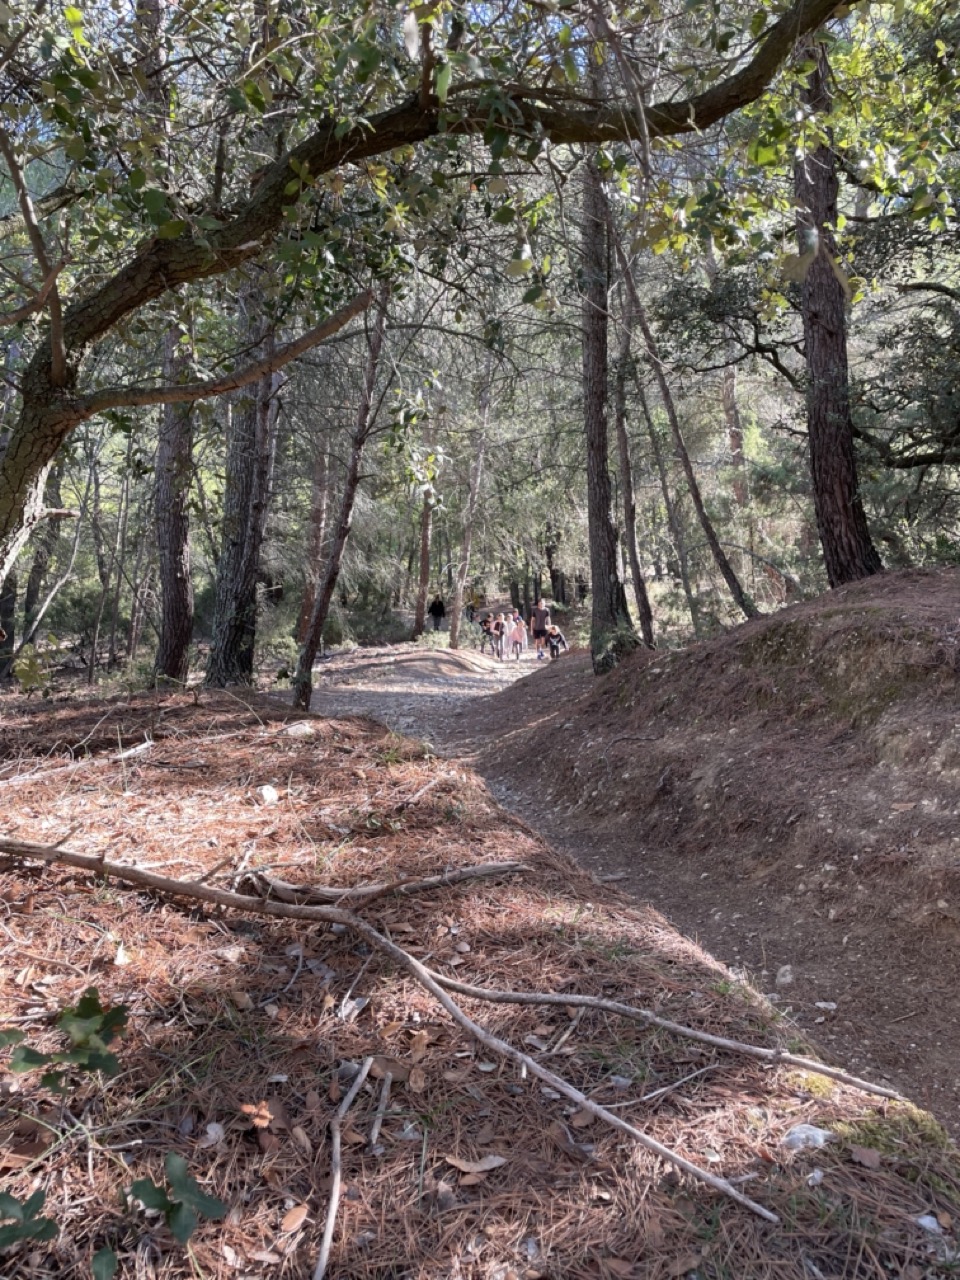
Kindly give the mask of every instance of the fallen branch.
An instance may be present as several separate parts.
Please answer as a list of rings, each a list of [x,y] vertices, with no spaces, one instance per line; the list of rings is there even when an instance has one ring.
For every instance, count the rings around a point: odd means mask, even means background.
[[[11,778],[0,779],[0,788],[44,782],[50,778],[76,772],[84,768],[119,762],[140,754],[152,748],[154,744],[151,739],[108,756],[89,756],[66,765],[60,766],[45,770],[39,770],[26,774],[19,774]]]
[[[332,1143],[330,1198],[319,1255],[313,1274],[313,1280],[323,1280],[327,1268],[342,1186],[341,1151],[341,1131],[342,1123],[368,1075],[374,1060],[373,1056],[368,1056],[364,1060],[348,1092],[330,1123]]]
[[[770,1049],[725,1038],[671,1021],[644,1009],[599,997],[531,992],[506,992],[479,987],[430,971],[432,977],[446,989],[477,999],[498,1003],[509,1003],[527,1005],[556,1005],[590,1009],[615,1014],[665,1030],[677,1036],[778,1065],[790,1066],[829,1078],[867,1093],[902,1102],[904,1097],[892,1089],[859,1078],[815,1060],[776,1049]]]
[[[448,871],[438,875],[418,880],[403,880],[350,887],[316,886],[302,886],[283,881],[259,871],[255,873],[255,878],[264,885],[268,894],[288,903],[301,903],[320,902],[339,903],[348,898],[362,904],[373,898],[395,893],[407,894],[457,884],[471,879],[529,871],[531,867],[521,862],[510,861],[477,865]]]
[[[227,908],[271,917],[340,924],[349,928],[415,978],[428,991],[463,1030],[493,1052],[518,1064],[521,1068],[612,1127],[630,1136],[637,1144],[773,1224],[779,1222],[777,1215],[745,1196],[728,1181],[696,1165],[594,1101],[539,1062],[474,1022],[444,990],[466,987],[466,993],[501,1003],[529,1003],[588,1004],[690,1035],[690,1031],[625,1005],[574,996],[545,996],[534,993],[496,993],[439,978],[423,964],[360,917],[337,906],[288,904],[241,895],[195,882],[178,881],[91,855],[75,854],[59,848],[0,838],[0,853],[80,868],[102,877],[110,877],[170,895],[197,899]],[[710,1042],[781,1062],[792,1060],[807,1066],[807,1060],[712,1038]],[[706,1033],[692,1032],[694,1039],[706,1039]],[[820,1064],[810,1062],[808,1069],[822,1071]],[[872,1092],[890,1093],[874,1086],[865,1086]]]

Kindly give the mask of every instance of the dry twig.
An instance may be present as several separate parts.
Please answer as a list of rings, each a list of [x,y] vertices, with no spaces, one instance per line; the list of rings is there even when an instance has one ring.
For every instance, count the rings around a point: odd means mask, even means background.
[[[770,1222],[779,1223],[777,1215],[741,1193],[730,1182],[694,1164],[596,1102],[542,1064],[473,1021],[450,996],[445,987],[498,1003],[585,1005],[644,1021],[695,1039],[782,1064],[799,1065],[875,1093],[897,1097],[888,1090],[846,1076],[813,1061],[712,1036],[683,1027],[627,1005],[581,996],[496,992],[441,978],[362,918],[339,907],[287,904],[241,895],[194,882],[179,881],[89,855],[0,838],[0,851],[17,857],[64,864],[168,894],[193,898],[243,912],[315,922],[321,921],[345,925],[415,978],[437,1001],[464,1031],[496,1054],[510,1060],[610,1126],[627,1134],[639,1145]]]
[[[332,1145],[330,1198],[320,1250],[313,1274],[313,1280],[323,1280],[327,1268],[341,1192],[342,1178],[341,1155],[341,1131],[342,1123],[368,1075],[374,1060],[373,1056],[368,1056],[364,1060],[350,1088],[330,1122]]]
[[[266,887],[269,896],[274,896],[284,902],[297,903],[323,902],[340,903],[348,898],[361,904],[392,893],[412,893],[451,885],[478,878],[529,871],[530,867],[523,862],[504,861],[449,870],[439,875],[418,880],[403,880],[350,887],[298,885],[277,879],[258,870],[255,877]]]

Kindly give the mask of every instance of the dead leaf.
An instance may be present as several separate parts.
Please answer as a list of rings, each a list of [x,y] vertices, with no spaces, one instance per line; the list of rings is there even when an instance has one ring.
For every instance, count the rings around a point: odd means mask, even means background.
[[[407,1065],[397,1059],[383,1055],[376,1055],[370,1068],[370,1075],[376,1079],[382,1079],[389,1072],[394,1082],[402,1083],[407,1081],[410,1069]]]
[[[493,1123],[486,1122],[472,1140],[478,1145],[487,1145],[495,1139],[496,1135],[496,1131]]]
[[[229,993],[229,997],[236,1008],[240,1011],[251,1011],[254,1007],[254,1002],[248,993],[237,990]]]
[[[225,1134],[225,1130],[223,1125],[217,1122],[211,1122],[206,1125],[205,1132],[198,1141],[197,1145],[199,1149],[207,1149],[216,1145],[223,1140]]]
[[[240,1111],[249,1118],[257,1129],[265,1129],[271,1124],[272,1116],[270,1105],[265,1100],[254,1104],[241,1104]]]
[[[360,1145],[366,1143],[366,1137],[362,1133],[351,1127],[349,1127],[342,1132],[342,1137],[343,1141],[351,1145]]]
[[[953,1222],[951,1215],[943,1211],[938,1211],[935,1215],[940,1226],[946,1231],[952,1230]]]
[[[470,1161],[449,1155],[444,1157],[446,1162],[462,1172],[469,1174],[482,1174],[502,1166],[507,1163],[507,1158],[496,1154],[489,1154],[476,1161]]]
[[[426,1087],[427,1081],[426,1075],[422,1068],[415,1066],[410,1069],[407,1081],[407,1086],[411,1092],[420,1093],[424,1091]]]
[[[307,1090],[305,1098],[305,1105],[308,1110],[313,1111],[317,1110],[321,1104],[321,1098],[319,1093],[315,1090]]]
[[[851,1148],[851,1157],[855,1163],[857,1163],[868,1169],[875,1170],[879,1169],[881,1165],[881,1153],[875,1149],[856,1146]]]
[[[129,953],[120,941],[116,951],[113,962],[116,967],[124,967],[129,966],[131,962],[131,958]]]
[[[326,992],[323,997],[321,1003],[321,1012],[326,1012],[333,1008],[336,1002],[335,998],[331,993]]]
[[[907,803],[894,803],[890,806],[893,812],[904,812],[909,811],[915,808],[917,802],[911,802]]]
[[[415,932],[414,927],[408,923],[393,923],[389,926],[391,933],[403,933],[407,934]]]
[[[430,1036],[428,1032],[424,1030],[419,1030],[412,1035],[410,1048],[412,1060],[415,1063],[419,1062],[424,1056],[430,1041]]]
[[[391,1021],[380,1029],[380,1033],[384,1038],[388,1038],[403,1028],[404,1024],[402,1021]]]
[[[604,1260],[604,1264],[607,1270],[617,1277],[630,1278],[634,1273],[634,1263],[623,1260],[614,1258],[609,1258]]]
[[[291,1233],[297,1231],[307,1219],[309,1212],[309,1207],[305,1204],[300,1204],[290,1209],[284,1216],[281,1223],[281,1231],[284,1233]]]
[[[281,1255],[275,1253],[267,1250],[258,1250],[247,1255],[249,1260],[262,1263],[266,1265],[276,1265],[283,1261]]]
[[[298,1125],[294,1125],[290,1130],[292,1138],[307,1156],[311,1156],[313,1152],[311,1140],[303,1128]]]
[[[268,1003],[263,1008],[264,1014],[271,1019],[275,1019],[279,1015],[280,1010],[279,1006],[274,1003]]]
[[[283,1103],[278,1097],[274,1096],[268,1100],[267,1104],[270,1114],[270,1128],[274,1131],[289,1130],[290,1126],[289,1120]]]
[[[582,1109],[574,1113],[570,1118],[569,1123],[575,1128],[580,1129],[585,1128],[594,1123],[596,1117],[590,1110]]]
[[[439,1180],[432,1189],[432,1194],[440,1211],[448,1211],[458,1207],[458,1201],[452,1186],[443,1180]]]
[[[329,1100],[334,1103],[338,1103],[341,1099],[341,1092],[337,1078],[335,1076],[330,1083],[328,1091]]]
[[[461,1177],[459,1186],[464,1187],[482,1184],[486,1179],[486,1174],[466,1174]]]
[[[276,1136],[264,1128],[257,1129],[257,1138],[259,1147],[264,1154],[271,1155],[276,1154],[281,1148],[281,1142]]]

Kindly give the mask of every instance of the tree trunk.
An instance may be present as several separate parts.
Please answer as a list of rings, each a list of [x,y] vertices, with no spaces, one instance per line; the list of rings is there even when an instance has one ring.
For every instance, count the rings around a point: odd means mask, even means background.
[[[643,334],[647,349],[649,362],[655,374],[677,454],[683,469],[692,501],[707,543],[717,567],[728,586],[735,602],[747,618],[759,617],[759,611],[746,594],[721,545],[715,529],[706,509],[702,495],[684,439],[672,394],[652,331],[634,285],[632,290],[637,321]]]
[[[459,648],[459,633],[463,610],[466,584],[469,573],[472,544],[484,468],[488,428],[491,389],[492,353],[488,357],[483,383],[480,392],[480,427],[470,435],[470,453],[474,461],[470,471],[467,503],[463,521],[463,538],[456,576],[451,610],[449,644],[451,649]]]
[[[430,485],[424,489],[420,520],[418,589],[415,608],[414,624],[411,638],[415,640],[425,631],[426,605],[429,586],[430,568],[430,556],[433,514],[436,503],[434,488]]]
[[[811,255],[802,287],[801,303],[807,370],[807,416],[811,474],[816,518],[830,586],[834,587],[864,578],[883,570],[881,559],[872,542],[859,490],[849,389],[845,287],[837,273],[836,245],[831,228],[836,224],[838,188],[836,156],[827,141],[795,164],[794,177],[798,243],[801,261]],[[815,112],[828,112],[831,104],[825,50],[818,44],[806,50],[817,62],[809,77],[805,100]]]
[[[658,476],[672,542],[677,559],[677,566],[682,588],[690,614],[695,637],[699,637],[701,631],[699,609],[696,596],[692,588],[685,534],[672,494],[660,440],[639,375],[635,370],[635,386],[647,428]]]
[[[167,404],[161,407],[156,462],[155,511],[161,605],[160,636],[154,666],[154,678],[186,683],[189,666],[189,647],[193,633],[194,605],[189,534],[189,493],[192,473],[193,415],[190,405]],[[172,325],[164,336],[164,382],[177,383],[187,380],[192,363],[189,344],[183,342],[184,332]]]
[[[636,505],[626,419],[626,389],[627,367],[631,358],[632,312],[628,304],[623,320],[623,330],[615,381],[615,422],[618,447],[624,520],[624,532],[642,638],[645,646],[655,648],[653,615],[639,558],[636,536]]]
[[[15,633],[17,609],[18,577],[16,570],[11,570],[0,584],[0,642],[0,656],[8,665],[15,654]],[[4,677],[8,673],[5,668],[3,672]]]
[[[324,574],[318,590],[307,634],[301,648],[293,684],[294,706],[305,711],[309,710],[312,693],[312,669],[319,648],[331,601],[338,582],[342,558],[350,532],[364,449],[374,424],[373,399],[386,328],[386,309],[389,291],[385,284],[380,291],[377,315],[372,332],[368,335],[368,357],[352,440],[351,450],[337,522],[331,542]]]
[[[749,489],[745,461],[742,423],[737,398],[737,366],[729,365],[724,369],[722,377],[722,401],[727,431],[727,441],[733,473],[732,486],[734,501],[739,508],[746,508],[749,504]]]
[[[606,203],[595,158],[591,155],[585,166],[582,238],[582,370],[587,462],[588,522],[592,592],[591,653],[594,672],[598,674],[612,669],[640,643],[631,623],[625,592],[617,570],[617,537],[612,511],[606,407],[608,374],[608,291],[609,271]]]
[[[304,643],[315,603],[327,526],[329,499],[329,463],[327,446],[325,441],[318,446],[314,467],[307,546],[304,589],[297,629],[297,640],[300,645]]]
[[[276,375],[269,374],[239,394],[232,408],[228,437],[223,510],[223,541],[217,569],[214,615],[214,633],[206,673],[206,684],[218,687],[252,683],[256,632],[257,584],[260,554],[266,527],[274,460],[278,416]],[[265,331],[255,319],[259,302],[253,285],[247,288],[242,306],[257,345],[270,348],[274,335]]]
[[[51,561],[55,554],[60,535],[60,517],[49,517],[36,535],[35,541],[36,547],[24,594],[23,607],[24,628],[25,632],[31,628],[40,600],[40,596]],[[45,500],[50,508],[59,509],[64,506],[61,487],[65,464],[62,457],[51,472],[47,483]]]

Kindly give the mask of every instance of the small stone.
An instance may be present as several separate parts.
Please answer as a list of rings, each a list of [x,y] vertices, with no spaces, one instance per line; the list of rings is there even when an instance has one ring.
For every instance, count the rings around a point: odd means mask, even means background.
[[[793,984],[794,980],[794,973],[791,965],[785,964],[778,969],[775,980],[775,985],[779,988],[787,987]]]
[[[790,1150],[818,1149],[823,1147],[834,1140],[835,1136],[832,1132],[807,1123],[803,1123],[793,1127],[782,1139],[782,1145]]]
[[[924,1230],[935,1235],[943,1235],[943,1230],[936,1216],[929,1214],[919,1216],[914,1219],[915,1223]]]
[[[280,799],[279,793],[276,788],[269,784],[261,785],[257,790],[262,802],[266,806],[274,805],[278,803]]]

